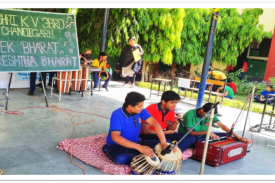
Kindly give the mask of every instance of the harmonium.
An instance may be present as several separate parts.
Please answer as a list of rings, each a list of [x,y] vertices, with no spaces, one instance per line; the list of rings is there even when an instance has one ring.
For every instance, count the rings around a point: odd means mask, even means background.
[[[216,167],[221,165],[227,163],[243,158],[246,154],[247,150],[247,143],[238,140],[237,138],[224,136],[219,138],[221,139],[217,140],[209,140],[209,141],[206,158],[206,164]],[[195,147],[194,155],[191,157],[194,159],[201,161],[202,159],[205,141],[197,141]]]

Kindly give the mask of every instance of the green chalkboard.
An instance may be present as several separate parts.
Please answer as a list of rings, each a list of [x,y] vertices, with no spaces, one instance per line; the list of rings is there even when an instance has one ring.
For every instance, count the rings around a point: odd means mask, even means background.
[[[31,11],[9,10],[0,9],[0,72],[32,71],[36,72],[45,71],[79,70],[80,68],[78,43],[77,38],[75,15],[71,14],[52,13]]]

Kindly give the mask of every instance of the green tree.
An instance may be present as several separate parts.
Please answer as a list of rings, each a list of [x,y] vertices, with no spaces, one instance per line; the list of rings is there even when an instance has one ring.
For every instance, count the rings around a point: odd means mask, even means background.
[[[185,25],[181,33],[181,40],[182,44],[180,48],[176,48],[173,50],[174,60],[177,64],[181,64],[184,66],[189,63],[196,64],[196,65],[202,63],[204,60],[205,49],[206,43],[208,39],[208,34],[210,25],[211,17],[211,10],[209,9],[197,8],[187,8],[185,9],[186,15],[182,21],[184,21]]]
[[[82,52],[86,52],[86,48],[90,50],[94,53],[99,53],[100,49],[100,45],[102,32],[103,22],[104,13],[104,9],[78,9],[76,15],[76,20],[77,30],[79,45],[79,50]]]
[[[213,52],[211,60],[213,61],[215,60],[219,62],[236,65],[237,61],[237,57],[248,47],[250,42],[251,42],[255,39],[261,42],[264,36],[270,36],[265,32],[263,30],[263,25],[258,25],[259,21],[259,16],[263,14],[263,9],[258,8],[250,9],[244,9],[241,15],[237,12],[237,9],[229,9],[225,8],[220,10],[220,16],[219,21],[217,25],[217,29],[213,47]]]
[[[137,11],[138,20],[143,22],[141,23],[142,27],[140,33],[140,42],[144,50],[144,57],[142,77],[142,81],[144,81],[144,73],[147,62],[157,63],[160,61],[167,65],[171,65],[173,61],[173,57],[172,52],[174,48],[180,48],[181,44],[181,34],[183,26],[183,19],[185,15],[185,12],[183,8],[167,9],[169,8],[162,8],[160,9],[146,9],[146,11]]]
[[[136,9],[110,9],[109,14],[107,29],[106,41],[105,50],[110,57],[119,56],[123,48],[128,43],[127,39],[131,36],[136,36],[138,40],[139,38],[138,30],[139,32],[140,27],[136,18],[135,13]],[[85,51],[87,48],[92,50],[92,52],[98,54],[100,50],[101,37],[102,33],[103,24],[103,20],[105,9],[77,9],[77,27],[79,38],[80,51]]]
[[[224,8],[220,9],[215,36],[211,58],[211,62],[216,61],[235,65],[237,62],[237,58],[254,39],[258,40],[259,42],[265,37],[271,38],[272,34],[271,32],[268,33],[263,31],[263,25],[258,25],[259,21],[259,16],[263,14],[263,10],[258,8],[254,9],[244,9],[240,15],[235,8]],[[175,49],[173,53],[175,62],[179,64],[186,65],[187,63],[196,64],[201,64],[204,60],[205,53],[209,30],[212,13],[212,9],[185,9],[186,15],[184,19],[185,25],[181,35],[182,45],[180,49]]]

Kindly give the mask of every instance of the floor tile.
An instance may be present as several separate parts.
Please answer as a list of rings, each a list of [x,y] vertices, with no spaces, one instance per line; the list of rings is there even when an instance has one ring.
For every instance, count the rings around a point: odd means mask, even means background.
[[[48,159],[47,159],[43,156],[29,147],[25,145],[25,146],[12,147],[4,148],[0,148],[0,164],[2,169],[7,169],[13,167],[21,166],[24,165],[31,164],[35,163],[48,161]]]

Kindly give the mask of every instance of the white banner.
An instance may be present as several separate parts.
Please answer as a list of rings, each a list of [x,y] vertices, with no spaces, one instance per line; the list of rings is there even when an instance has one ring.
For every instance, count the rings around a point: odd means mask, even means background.
[[[192,80],[188,79],[180,78],[178,80],[178,85],[179,87],[190,88],[190,81]]]

